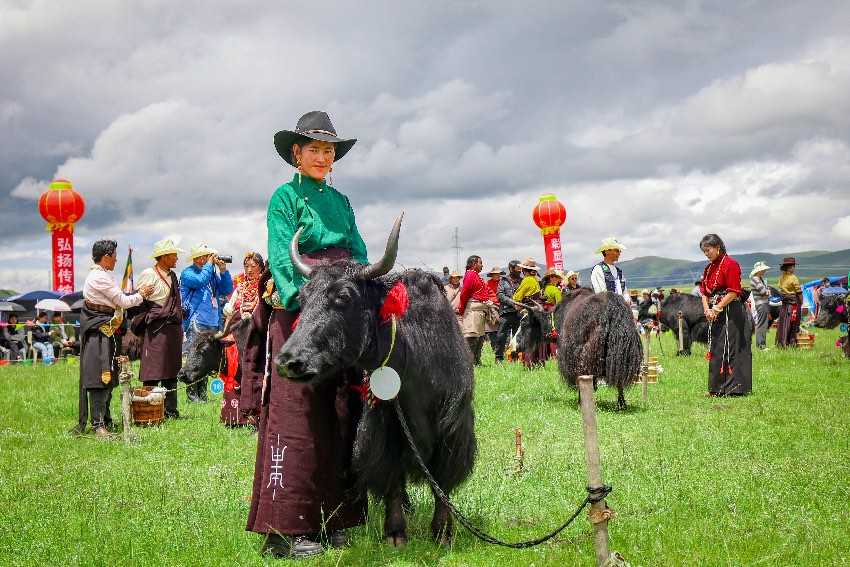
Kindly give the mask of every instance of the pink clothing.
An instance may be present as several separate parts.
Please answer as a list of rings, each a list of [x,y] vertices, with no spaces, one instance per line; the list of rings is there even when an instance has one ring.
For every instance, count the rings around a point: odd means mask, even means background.
[[[100,266],[96,265],[91,268],[86,278],[83,289],[83,295],[86,300],[92,303],[118,308],[119,307],[124,309],[141,304],[143,300],[142,296],[138,293],[130,295],[125,295],[116,282],[112,274]]]

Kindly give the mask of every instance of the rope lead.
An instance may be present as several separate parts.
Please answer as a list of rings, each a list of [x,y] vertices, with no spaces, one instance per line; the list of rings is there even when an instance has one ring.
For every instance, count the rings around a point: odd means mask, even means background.
[[[460,512],[438,485],[427,468],[418,451],[403,415],[398,398],[394,399],[396,412],[404,433],[409,443],[414,457],[424,474],[435,495],[448,507],[455,518],[474,535],[485,542],[510,548],[517,549],[532,547],[550,540],[567,527],[581,512],[587,505],[604,499],[613,489],[605,484],[601,487],[587,487],[588,495],[566,522],[549,534],[533,540],[514,543],[506,543],[488,534],[474,524]]]

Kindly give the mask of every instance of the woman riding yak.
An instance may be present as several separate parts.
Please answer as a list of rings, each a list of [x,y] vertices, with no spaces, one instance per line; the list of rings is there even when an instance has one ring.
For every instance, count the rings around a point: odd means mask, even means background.
[[[332,166],[346,155],[357,140],[339,138],[326,112],[314,111],[301,116],[294,131],[282,130],[273,137],[278,154],[297,170],[292,180],[276,189],[267,210],[269,266],[260,279],[261,300],[254,312],[246,350],[246,362],[242,387],[259,393],[259,401],[251,394],[260,416],[253,493],[246,530],[267,534],[262,553],[281,557],[300,558],[322,554],[323,544],[339,548],[348,542],[343,530],[365,523],[367,502],[354,495],[354,476],[350,470],[354,436],[362,405],[358,393],[350,387],[362,385],[362,375],[350,369],[338,377],[307,383],[291,381],[276,375],[271,360],[290,335],[299,315],[298,290],[305,280],[293,267],[288,248],[297,230],[302,229],[297,248],[306,264],[348,258],[366,265],[367,249],[358,231],[349,199],[330,185]],[[251,382],[262,386],[251,390]]]

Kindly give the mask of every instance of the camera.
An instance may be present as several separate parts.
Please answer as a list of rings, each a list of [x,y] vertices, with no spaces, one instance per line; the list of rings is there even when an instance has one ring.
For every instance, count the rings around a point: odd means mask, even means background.
[[[218,257],[219,260],[225,263],[232,263],[233,260],[232,255],[219,254]]]

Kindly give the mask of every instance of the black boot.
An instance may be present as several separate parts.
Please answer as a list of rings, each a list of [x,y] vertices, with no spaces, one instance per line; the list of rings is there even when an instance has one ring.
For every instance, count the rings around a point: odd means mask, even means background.
[[[304,558],[319,555],[324,553],[324,549],[320,543],[308,539],[307,536],[296,536],[272,534],[269,533],[261,551],[262,555],[272,555],[276,557],[289,558]]]

